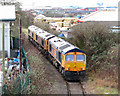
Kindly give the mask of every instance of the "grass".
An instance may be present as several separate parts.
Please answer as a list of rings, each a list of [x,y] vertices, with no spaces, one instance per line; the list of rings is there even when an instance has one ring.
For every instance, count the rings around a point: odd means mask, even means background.
[[[26,35],[28,35],[28,30],[26,28],[22,28],[22,32]]]
[[[104,87],[97,87],[97,89],[98,93],[103,94],[118,94],[118,90],[114,88]]]
[[[88,92],[92,92],[93,94],[118,94],[118,89],[116,87],[112,87],[112,86],[116,86],[114,82],[111,81],[106,79],[107,80],[99,78],[95,75],[93,76],[92,74],[88,79],[87,83],[86,81],[86,86],[87,88],[85,89],[88,89]],[[101,95],[103,96],[105,95]]]

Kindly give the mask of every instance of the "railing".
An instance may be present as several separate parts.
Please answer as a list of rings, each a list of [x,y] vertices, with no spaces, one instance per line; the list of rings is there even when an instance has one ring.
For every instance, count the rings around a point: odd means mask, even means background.
[[[22,72],[18,75],[16,75],[18,76],[13,78],[13,80],[12,78],[10,82],[12,82],[11,85],[8,81],[7,84],[3,85],[2,88],[2,92],[5,96],[7,93],[7,96],[12,96],[16,94],[20,95],[25,94],[27,94],[27,88],[30,82],[29,75],[29,70],[30,72],[28,60],[26,54],[26,53],[23,47],[22,48],[22,54],[24,58],[24,62],[23,62],[25,66],[26,71],[24,72]]]

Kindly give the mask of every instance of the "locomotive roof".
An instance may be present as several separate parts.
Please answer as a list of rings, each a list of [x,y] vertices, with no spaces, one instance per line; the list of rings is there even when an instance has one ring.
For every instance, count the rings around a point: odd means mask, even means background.
[[[45,31],[41,32],[43,33],[37,32],[37,35],[46,40],[50,38],[56,36],[54,35],[53,35]]]
[[[38,28],[37,27],[33,25],[32,25],[28,27],[28,29],[34,32],[36,31],[34,30]]]
[[[27,28],[30,30],[35,27],[37,26],[32,25]]]
[[[71,51],[74,52],[72,51],[76,52],[74,51],[78,52],[82,52],[85,53],[83,51],[71,44],[67,42],[60,38],[56,37],[55,37],[49,40],[50,45],[51,44],[63,54],[64,54]]]
[[[33,25],[28,28],[29,29],[34,32],[37,33],[35,34],[46,40],[50,38],[56,36],[49,33],[48,32],[43,30],[40,28]]]
[[[48,41],[53,45],[54,45],[55,48],[59,48],[64,45],[65,45],[65,41],[63,39],[56,37],[53,38]]]

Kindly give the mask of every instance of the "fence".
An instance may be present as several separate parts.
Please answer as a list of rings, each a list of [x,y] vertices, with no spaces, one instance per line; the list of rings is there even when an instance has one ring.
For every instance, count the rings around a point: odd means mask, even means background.
[[[13,37],[13,48],[15,49],[19,49],[19,38],[17,38]]]
[[[23,47],[22,48],[22,54],[25,59],[25,67],[27,70],[28,73],[29,71],[29,65],[28,60],[26,54],[26,53]]]
[[[13,43],[13,49],[19,49],[19,38],[13,37],[12,36],[11,47]],[[23,45],[24,41],[22,38],[22,43]]]
[[[22,94],[27,94],[27,88],[29,84],[30,81],[29,76],[29,64],[27,58],[26,53],[23,47],[22,48],[22,55],[24,59],[24,62],[23,62],[25,66],[26,72],[23,72],[23,75],[22,73],[18,75],[18,76],[14,78],[12,84],[10,84],[10,86],[6,84],[4,85],[3,86],[2,91],[5,96],[7,93],[7,96],[13,96],[15,94],[21,95]]]

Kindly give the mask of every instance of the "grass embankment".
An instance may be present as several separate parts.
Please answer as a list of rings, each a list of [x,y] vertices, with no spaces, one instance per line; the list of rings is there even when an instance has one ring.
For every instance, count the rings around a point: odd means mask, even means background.
[[[38,55],[39,53],[36,52],[36,50],[32,50],[34,49],[30,47],[30,43],[27,41],[26,37],[23,36],[24,41],[25,39],[23,46],[24,46],[26,51],[27,51],[27,54],[30,66],[30,73],[31,83],[29,88],[28,89],[28,94],[45,94],[43,93],[47,92],[47,88],[45,88],[45,85],[49,85],[44,83],[47,82],[45,78],[45,74],[44,76],[45,72],[45,70],[46,70],[41,59]],[[23,28],[22,31],[27,37],[28,34],[27,29]]]
[[[118,91],[116,87],[114,86],[117,86],[117,83],[109,80],[109,77],[108,79],[106,78],[102,79],[100,78],[95,74],[88,74],[91,76],[88,76],[88,81],[86,83],[86,88],[88,91],[89,92],[91,93],[89,94],[118,94]]]
[[[28,29],[24,28],[22,28],[22,32],[27,36],[28,36]]]

